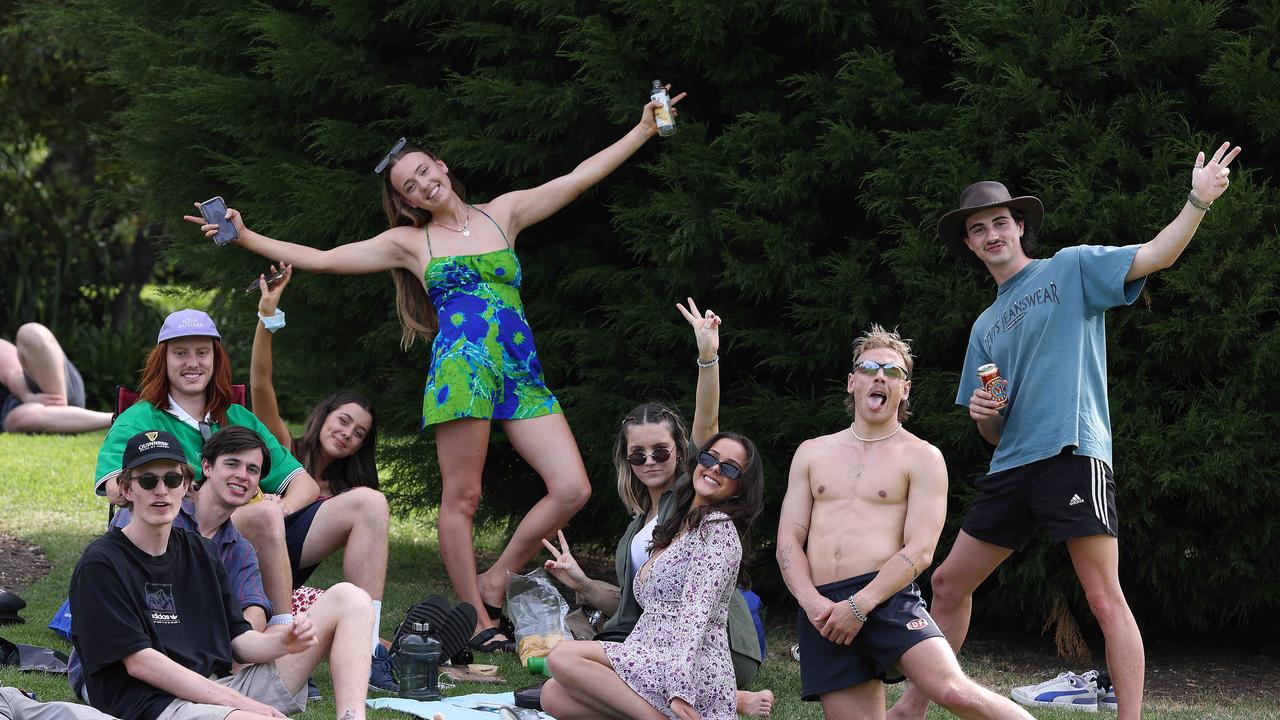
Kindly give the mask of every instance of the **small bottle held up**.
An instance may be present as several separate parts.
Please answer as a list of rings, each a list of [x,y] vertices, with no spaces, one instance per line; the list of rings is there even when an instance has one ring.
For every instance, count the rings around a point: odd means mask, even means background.
[[[660,103],[661,107],[654,109],[654,116],[659,136],[665,137],[674,134],[676,129],[669,96],[660,80],[655,79],[652,84],[651,99]]]

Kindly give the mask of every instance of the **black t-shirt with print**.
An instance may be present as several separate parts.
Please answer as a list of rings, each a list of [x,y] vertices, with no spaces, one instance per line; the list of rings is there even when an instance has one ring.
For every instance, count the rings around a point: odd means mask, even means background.
[[[139,549],[118,529],[113,529],[90,544],[72,574],[69,594],[73,620],[72,640],[85,668],[88,694],[94,707],[116,717],[154,720],[174,698],[167,693],[128,675],[122,659],[150,647],[200,675],[220,677],[230,674],[232,658],[231,639],[251,629],[231,593],[225,571],[212,543],[197,534],[173,528],[165,554],[153,557]]]

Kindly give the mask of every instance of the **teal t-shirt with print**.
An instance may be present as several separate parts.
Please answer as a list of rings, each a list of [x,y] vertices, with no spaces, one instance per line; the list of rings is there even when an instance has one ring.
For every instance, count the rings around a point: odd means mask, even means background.
[[[1112,465],[1112,442],[1107,393],[1105,310],[1136,301],[1146,278],[1124,282],[1140,245],[1122,247],[1076,246],[1063,249],[1049,259],[1034,260],[998,288],[995,301],[974,321],[955,403],[967,408],[973,392],[978,386],[977,370],[982,364],[995,363],[1010,386],[1000,441],[993,456],[989,472],[994,473],[1054,456],[1067,447],[1075,447],[1074,454],[1097,458]]]

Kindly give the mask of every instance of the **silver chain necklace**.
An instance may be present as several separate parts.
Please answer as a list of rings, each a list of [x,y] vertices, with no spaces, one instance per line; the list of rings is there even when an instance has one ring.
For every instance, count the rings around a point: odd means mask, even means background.
[[[875,438],[865,438],[861,436],[856,432],[854,424],[851,423],[850,428],[851,434],[858,440],[868,443],[873,443],[883,441],[892,437],[903,428],[901,424],[891,432],[881,437]]]
[[[451,231],[458,233],[465,237],[470,237],[471,234],[469,230],[470,207],[468,204],[463,224],[460,228],[456,228],[437,222],[433,217],[430,221],[430,223]]]

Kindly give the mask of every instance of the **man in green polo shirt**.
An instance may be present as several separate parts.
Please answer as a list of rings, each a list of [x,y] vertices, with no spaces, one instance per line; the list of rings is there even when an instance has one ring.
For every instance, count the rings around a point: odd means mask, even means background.
[[[186,309],[169,314],[160,331],[155,348],[149,354],[140,380],[140,399],[117,417],[99,451],[95,476],[95,492],[117,502],[119,495],[116,479],[127,440],[143,430],[165,430],[178,438],[189,465],[196,469],[196,482],[201,481],[200,456],[204,441],[220,428],[232,425],[250,428],[262,438],[269,451],[271,472],[260,481],[264,499],[234,511],[235,526],[250,540],[258,554],[264,585],[272,604],[285,616],[291,606],[291,574],[283,518],[315,501],[319,487],[299,462],[246,407],[232,402],[230,363],[212,319],[202,311]]]

